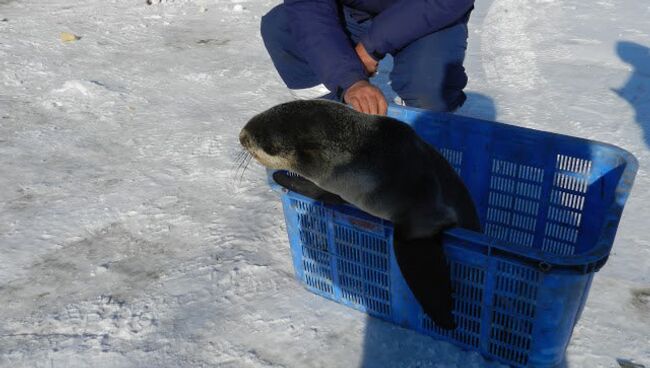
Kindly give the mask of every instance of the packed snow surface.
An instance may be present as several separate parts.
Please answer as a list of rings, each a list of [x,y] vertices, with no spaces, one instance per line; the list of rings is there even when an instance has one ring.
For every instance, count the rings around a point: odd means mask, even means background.
[[[481,356],[377,320],[309,293],[294,278],[280,202],[266,185],[263,168],[252,163],[244,173],[236,170],[239,130],[252,115],[292,97],[277,76],[259,36],[260,17],[278,3],[266,0],[0,0],[0,319],[0,367],[395,367],[498,367]],[[650,367],[650,173],[650,3],[646,0],[478,0],[470,24],[470,42],[466,64],[470,78],[468,103],[457,113],[608,142],[627,149],[639,159],[640,167],[609,262],[595,277],[586,307],[567,352],[567,367],[617,367],[617,357]]]

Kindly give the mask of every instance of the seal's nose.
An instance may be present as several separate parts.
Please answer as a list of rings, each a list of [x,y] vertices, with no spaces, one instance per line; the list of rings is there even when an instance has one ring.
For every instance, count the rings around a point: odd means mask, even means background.
[[[251,144],[251,139],[249,133],[245,130],[247,129],[242,129],[239,135],[239,140],[241,145],[245,148],[250,148]]]

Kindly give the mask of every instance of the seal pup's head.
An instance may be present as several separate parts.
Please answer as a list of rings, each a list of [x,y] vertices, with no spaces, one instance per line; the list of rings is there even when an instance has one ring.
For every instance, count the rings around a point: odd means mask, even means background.
[[[293,171],[317,183],[321,182],[336,169],[349,164],[360,142],[373,125],[367,122],[371,117],[354,111],[343,104],[322,100],[310,100],[308,101],[295,101],[278,105],[252,118],[241,131],[239,137],[241,145],[261,164],[269,168]]]

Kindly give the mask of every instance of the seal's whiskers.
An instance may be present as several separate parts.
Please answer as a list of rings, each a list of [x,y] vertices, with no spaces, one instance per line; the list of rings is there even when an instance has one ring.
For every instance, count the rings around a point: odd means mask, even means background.
[[[236,156],[230,170],[231,174],[231,179],[228,186],[231,193],[238,193],[242,182],[245,171],[252,158],[250,153],[243,148]]]

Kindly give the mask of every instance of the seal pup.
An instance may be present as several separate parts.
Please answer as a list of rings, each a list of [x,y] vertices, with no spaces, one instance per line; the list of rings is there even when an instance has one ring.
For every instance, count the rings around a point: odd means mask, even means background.
[[[356,112],[343,104],[324,100],[305,100],[280,104],[253,117],[240,132],[240,143],[258,162],[271,169],[288,170],[305,178],[308,182],[292,183],[291,177],[278,177],[287,185],[306,190],[309,196],[315,198],[340,198],[375,216],[392,221],[394,225],[394,250],[398,264],[407,284],[427,315],[441,328],[454,329],[452,290],[449,268],[442,248],[442,232],[454,226],[480,232],[480,225],[474,204],[466,187],[446,159],[419,137],[411,127],[393,118]]]

